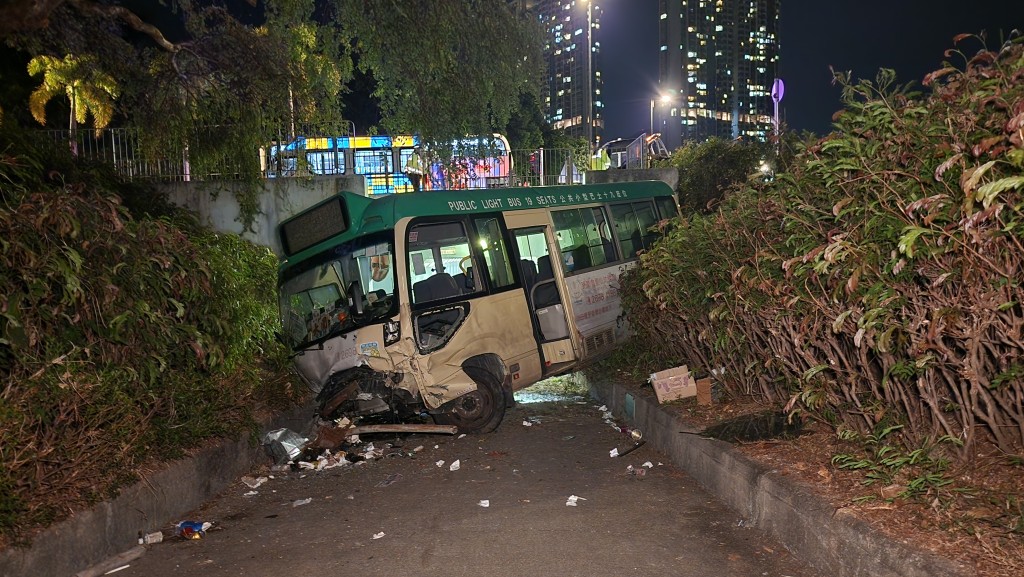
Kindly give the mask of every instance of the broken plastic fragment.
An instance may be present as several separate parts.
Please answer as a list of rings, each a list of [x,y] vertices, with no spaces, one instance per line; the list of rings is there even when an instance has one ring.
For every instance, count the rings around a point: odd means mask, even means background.
[[[384,532],[381,532],[374,534],[372,537],[373,540],[379,539],[385,536],[385,534]]]
[[[242,495],[247,497],[250,496],[254,496],[258,494],[258,491],[253,490],[245,493]]]
[[[610,457],[612,457],[613,458],[618,456],[619,455],[618,448],[613,448],[610,452]]]
[[[455,460],[457,461],[452,462],[449,468],[451,472],[452,471],[458,471],[460,468],[460,460]]]
[[[435,463],[438,468],[442,467],[445,463],[445,461],[443,460],[439,460]]]
[[[461,434],[456,438],[461,439],[463,438],[466,437],[466,434]]]
[[[312,498],[305,498],[307,499],[302,499],[293,501],[292,503],[292,507],[296,507],[308,504],[312,501]]]
[[[652,462],[648,461],[642,464],[644,465],[641,466],[648,468],[653,468],[654,466]]]
[[[530,427],[534,424],[533,423],[527,420],[525,420],[522,422],[523,426]]]
[[[480,500],[478,503],[478,505],[485,508],[489,507],[489,500]]]

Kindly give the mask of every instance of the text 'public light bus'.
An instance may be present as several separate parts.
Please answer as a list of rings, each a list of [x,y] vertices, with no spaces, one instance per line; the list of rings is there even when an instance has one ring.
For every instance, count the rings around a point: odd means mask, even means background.
[[[336,195],[280,223],[279,233],[285,256],[279,270],[279,293],[284,339],[295,352],[296,369],[318,394],[320,417],[327,419],[381,415],[406,419],[427,413],[440,425],[455,425],[464,432],[487,432],[498,426],[516,391],[547,377],[573,370],[606,354],[627,336],[628,326],[620,308],[618,277],[636,262],[637,252],[651,246],[658,234],[651,229],[661,220],[679,215],[671,187],[660,181],[404,194],[371,199],[350,193]]]

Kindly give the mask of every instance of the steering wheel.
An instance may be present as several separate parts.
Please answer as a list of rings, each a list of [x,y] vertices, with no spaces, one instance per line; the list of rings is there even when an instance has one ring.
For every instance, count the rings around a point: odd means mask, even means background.
[[[459,267],[463,274],[464,274],[469,278],[470,274],[468,270],[472,263],[471,260],[472,256],[464,256],[459,262]]]

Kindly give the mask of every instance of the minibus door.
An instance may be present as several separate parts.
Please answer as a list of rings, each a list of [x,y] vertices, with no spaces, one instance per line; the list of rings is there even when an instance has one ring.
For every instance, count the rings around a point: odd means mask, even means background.
[[[550,227],[544,222],[528,227],[511,229],[516,244],[527,302],[532,316],[535,335],[541,355],[542,369],[544,375],[559,373],[577,361],[578,356],[574,347],[564,299],[560,289],[558,264],[552,261],[550,247],[554,243]],[[514,224],[526,224],[527,213],[514,213],[515,219],[506,214],[507,221],[521,221]],[[534,222],[547,220],[547,214],[538,210]]]

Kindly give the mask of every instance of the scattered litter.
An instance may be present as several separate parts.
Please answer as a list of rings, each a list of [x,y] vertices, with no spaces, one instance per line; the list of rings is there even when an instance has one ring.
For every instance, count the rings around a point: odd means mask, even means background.
[[[461,434],[456,438],[461,439],[463,438],[466,437],[466,434]]]
[[[107,575],[121,571],[121,570],[129,568],[130,567],[129,563],[110,570],[104,573],[104,575]]]
[[[570,435],[562,437],[562,440],[565,441],[571,440],[575,438],[575,435]]]
[[[643,464],[642,466],[650,469],[654,467],[653,463],[649,461],[648,461],[644,463]]]
[[[631,464],[627,468],[627,474],[634,477],[639,479],[644,478],[646,474],[646,470],[642,467],[638,468],[634,468]]]
[[[413,450],[414,453],[424,450],[424,446],[422,445],[416,446]]]
[[[490,503],[489,504],[489,500],[480,500],[477,504],[481,507],[488,508]]]
[[[201,539],[209,528],[212,527],[212,523],[207,522],[189,521],[181,521],[176,526],[175,533],[187,539]]]
[[[150,533],[146,534],[138,539],[139,544],[153,544],[157,543],[162,542],[163,538],[163,533],[160,531]]]
[[[252,490],[243,494],[243,496],[248,497],[258,495],[258,491]]]
[[[573,507],[577,506],[577,502],[581,500],[586,500],[585,498],[574,495],[570,495],[566,502],[566,506],[573,506]]]
[[[379,539],[385,536],[385,534],[384,532],[381,532],[374,534],[372,537],[373,540]]]
[[[611,458],[615,458],[615,457],[619,456],[618,448],[613,448],[609,453]]]
[[[454,460],[449,467],[450,471],[458,471],[460,468],[460,460]]]
[[[443,460],[439,460],[435,463],[438,468],[441,468],[445,463],[445,461]]]
[[[398,473],[394,473],[389,475],[383,480],[376,484],[377,487],[385,487],[389,486],[393,484],[402,478],[402,475]]]
[[[608,411],[608,409],[606,405],[603,405],[599,407],[598,410],[603,412]]]
[[[523,426],[530,427],[534,424],[533,423],[527,420],[524,420],[522,423]]]
[[[300,456],[302,452],[303,447],[308,440],[292,430],[286,428],[282,428],[267,433],[263,439],[263,445],[267,454],[274,459],[277,464],[283,464]]]
[[[309,504],[312,500],[312,498],[305,498],[307,499],[302,499],[293,501],[292,503],[292,507],[296,507],[305,505]]]
[[[259,477],[243,476],[240,480],[251,489],[256,489],[264,483],[268,481],[268,478],[263,476]]]
[[[439,448],[439,447],[440,446],[435,444],[433,448],[435,449],[435,450]]]

